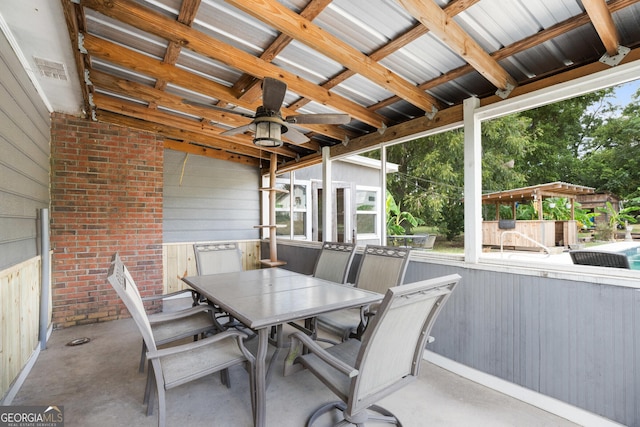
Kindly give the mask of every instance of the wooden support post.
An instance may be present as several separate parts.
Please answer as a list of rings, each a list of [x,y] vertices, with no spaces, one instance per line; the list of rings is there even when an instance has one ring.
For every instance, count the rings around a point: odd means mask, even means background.
[[[276,187],[277,153],[271,153],[270,162],[269,185],[268,189],[262,189],[268,191],[269,197],[269,221],[266,226],[269,230],[270,258],[260,260],[261,264],[271,267],[279,266],[286,264],[286,262],[278,260],[277,251],[277,247],[276,230],[277,226],[276,221],[276,194],[278,191]]]

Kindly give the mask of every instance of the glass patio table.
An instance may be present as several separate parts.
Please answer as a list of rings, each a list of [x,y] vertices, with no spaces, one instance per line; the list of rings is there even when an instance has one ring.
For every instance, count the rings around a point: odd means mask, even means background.
[[[187,277],[181,279],[202,295],[248,327],[256,331],[258,335],[258,347],[255,366],[255,393],[256,410],[254,416],[254,424],[258,427],[264,427],[266,423],[266,392],[267,374],[266,357],[271,327],[279,327],[289,322],[311,318],[323,313],[346,308],[357,307],[380,301],[383,295],[349,286],[327,281],[279,268],[265,269]]]

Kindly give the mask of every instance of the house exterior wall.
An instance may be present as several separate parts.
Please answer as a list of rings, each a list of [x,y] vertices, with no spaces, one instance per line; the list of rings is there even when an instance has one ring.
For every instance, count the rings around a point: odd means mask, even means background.
[[[321,226],[319,212],[321,204],[319,189],[323,187],[322,178],[322,165],[314,165],[295,171],[295,182],[307,181],[311,183],[307,197],[307,204],[309,211],[309,221],[312,231],[307,235],[307,240],[336,240],[353,241],[353,236],[359,246],[381,243],[383,224],[379,209],[384,209],[385,193],[380,187],[381,178],[379,161],[362,157],[359,161],[355,159],[349,160],[345,159],[333,161],[331,171],[333,206],[334,212],[332,236],[328,238],[320,236]],[[375,216],[375,231],[371,232],[358,227],[360,213],[357,211],[358,191],[362,192],[375,191],[377,195],[378,210]],[[338,213],[338,198],[341,198],[344,210]],[[397,172],[396,168],[388,164],[389,173]],[[341,189],[345,193],[339,194],[337,188]]]
[[[48,111],[2,32],[0,32],[0,110],[0,271],[38,255],[38,225],[37,216],[40,208],[49,208],[49,173],[50,135],[49,131],[50,119]]]
[[[348,182],[356,185],[375,186],[380,186],[380,170],[375,168],[355,164],[348,162],[336,160],[332,162],[332,181],[337,182]],[[296,179],[303,180],[322,180],[322,165],[314,165],[296,171],[295,174]]]
[[[260,224],[260,195],[258,190],[260,179],[258,168],[232,162],[219,160],[196,155],[191,155],[171,150],[165,150],[164,161],[163,237],[164,243],[193,242],[231,240],[254,240],[259,238],[259,231],[253,227]]]
[[[53,320],[54,328],[115,319],[129,314],[105,279],[113,253],[119,252],[130,270],[143,296],[162,292],[162,276],[163,160],[163,140],[152,134],[56,113],[52,119],[51,227]]]
[[[49,208],[50,196],[49,187],[50,115],[2,31],[0,31],[0,320],[0,403],[4,400],[20,374],[38,348],[41,277],[41,261],[39,245],[39,209]]]

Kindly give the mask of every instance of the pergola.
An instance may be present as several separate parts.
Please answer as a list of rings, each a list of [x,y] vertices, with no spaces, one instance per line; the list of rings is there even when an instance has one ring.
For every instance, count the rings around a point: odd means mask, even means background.
[[[575,208],[575,201],[578,196],[584,194],[590,194],[594,193],[594,188],[590,187],[560,182],[549,183],[484,194],[482,197],[482,204],[495,204],[497,212],[499,206],[507,204],[511,205],[513,210],[513,218],[516,218],[516,204],[534,201],[539,220],[543,220],[543,214],[542,203],[543,199],[548,198],[562,197],[568,199],[571,206],[571,219],[574,220]]]
[[[594,192],[594,188],[561,182],[554,182],[486,194],[482,195],[482,204],[496,204],[496,220],[488,220],[482,221],[482,244],[486,246],[507,245],[517,247],[549,247],[558,245],[567,246],[577,243],[577,230],[575,218],[575,198],[581,194],[589,194]],[[560,198],[566,198],[571,212],[570,219],[562,221],[550,220],[545,220],[543,216],[543,200],[547,198]],[[516,216],[517,204],[533,202],[538,213],[538,220],[515,220]],[[511,205],[513,220],[507,223],[500,220],[499,208],[504,205]]]

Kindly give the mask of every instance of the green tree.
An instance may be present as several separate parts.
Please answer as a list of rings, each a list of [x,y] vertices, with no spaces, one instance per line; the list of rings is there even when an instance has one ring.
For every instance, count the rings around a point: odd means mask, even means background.
[[[394,198],[400,201],[406,210],[425,220],[426,224],[438,226],[448,239],[452,239],[463,231],[464,139],[463,131],[459,129],[403,143],[388,148],[387,157],[390,162],[398,163],[399,172],[389,176],[387,185]],[[523,157],[530,142],[528,119],[515,115],[489,121],[483,125],[483,187],[491,189],[503,189],[521,185],[525,180],[525,176],[507,164],[512,160],[516,163]]]
[[[601,125],[604,116],[614,109],[608,99],[612,92],[611,88],[519,113],[530,120],[531,145],[525,154],[523,161],[516,164],[516,168],[526,176],[527,185],[534,185],[557,181],[578,182],[581,161],[580,157],[584,150],[584,145],[589,141],[588,136]]]
[[[640,186],[640,90],[632,97],[632,102],[623,108],[621,112],[615,111],[595,129],[591,132],[591,137],[585,148],[586,153],[581,160],[581,170],[579,176],[584,185],[592,186],[601,191],[607,191],[615,194],[624,199],[635,197],[636,192]]]
[[[531,110],[484,122],[482,126],[482,183],[483,193],[556,181],[562,181],[595,187],[599,191],[609,191],[625,198],[640,197],[640,94],[636,94],[633,102],[622,110],[611,103],[613,89],[606,89]],[[463,154],[464,138],[462,130],[455,130],[388,147],[387,159],[399,165],[399,172],[388,177],[388,188],[395,199],[416,216],[424,219],[428,225],[435,225],[450,239],[463,231]],[[537,218],[535,207],[518,207],[517,217]],[[569,213],[562,211],[564,203],[554,210],[546,210],[546,217],[565,218]],[[576,219],[583,213],[575,209]]]

